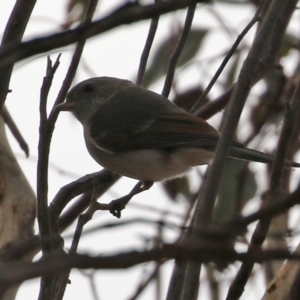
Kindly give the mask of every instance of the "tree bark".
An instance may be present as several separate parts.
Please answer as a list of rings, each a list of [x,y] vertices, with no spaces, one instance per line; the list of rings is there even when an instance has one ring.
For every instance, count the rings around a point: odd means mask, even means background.
[[[4,123],[1,117],[0,124],[0,250],[1,248],[0,266],[7,263],[11,263],[12,261],[29,260],[33,259],[34,253],[28,253],[24,255],[10,252],[10,245],[13,243],[19,242],[33,235],[33,231],[36,208],[36,198],[33,191],[18,164],[10,147],[6,136]],[[15,298],[19,285],[15,285],[13,286],[9,286],[0,290],[0,300],[11,300]]]

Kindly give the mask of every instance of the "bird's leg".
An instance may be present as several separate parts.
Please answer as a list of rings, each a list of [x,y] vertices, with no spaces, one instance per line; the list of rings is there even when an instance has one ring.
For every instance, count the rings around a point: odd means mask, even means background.
[[[138,194],[146,190],[150,189],[154,182],[150,181],[139,181],[134,187],[129,194],[126,195],[118,199],[114,200],[109,203],[110,209],[110,213],[114,216],[118,218],[122,217],[121,216],[121,212],[126,206],[133,196]]]

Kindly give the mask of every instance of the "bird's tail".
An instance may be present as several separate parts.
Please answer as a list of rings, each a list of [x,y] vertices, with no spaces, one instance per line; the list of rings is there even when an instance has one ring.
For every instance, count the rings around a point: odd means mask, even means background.
[[[229,156],[235,158],[252,161],[264,163],[273,163],[275,158],[271,155],[255,150],[247,148],[239,147],[235,147],[230,148]],[[295,162],[287,160],[285,160],[285,166],[288,167],[300,167],[300,163]]]

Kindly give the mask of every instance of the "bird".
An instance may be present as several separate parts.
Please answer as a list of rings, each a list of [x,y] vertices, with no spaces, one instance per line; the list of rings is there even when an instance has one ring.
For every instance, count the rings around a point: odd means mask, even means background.
[[[87,150],[96,162],[113,173],[147,182],[153,182],[169,180],[184,175],[195,166],[209,164],[212,159],[220,134],[217,130],[206,121],[181,109],[165,97],[126,80],[110,77],[95,77],[83,81],[74,86],[68,93],[65,102],[55,107],[60,111],[71,111],[83,126],[83,132]],[[271,155],[249,148],[238,142],[233,142],[229,152],[229,157],[264,163],[272,163],[275,159]],[[300,167],[299,163],[286,160],[285,167]]]

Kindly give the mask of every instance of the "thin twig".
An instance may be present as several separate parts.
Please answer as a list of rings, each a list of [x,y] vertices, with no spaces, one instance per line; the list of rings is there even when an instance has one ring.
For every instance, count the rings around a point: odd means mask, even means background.
[[[170,57],[169,63],[167,69],[167,73],[163,89],[161,94],[165,97],[167,98],[169,95],[172,85],[175,73],[177,62],[181,54],[187,40],[187,38],[191,28],[196,7],[196,4],[192,4],[188,9],[183,29],[177,45]]]
[[[203,101],[206,97],[224,69],[232,56],[235,52],[240,43],[248,32],[253,26],[256,22],[260,21],[259,11],[254,16],[253,18],[239,35],[234,43],[231,48],[226,55],[217,71],[211,80],[209,84],[199,99],[195,104],[190,111],[190,113],[196,113],[197,109],[203,104]]]
[[[52,67],[52,62],[48,56],[47,69],[41,89],[40,104],[40,125],[39,130],[40,132],[38,148],[37,177],[37,216],[40,236],[41,238],[41,247],[43,255],[46,256],[50,254],[54,249],[54,245],[62,244],[56,242],[53,238],[53,228],[51,225],[50,217],[48,207],[48,167],[50,143],[50,138],[47,140],[48,134],[51,130],[48,126],[46,108],[48,93],[51,86],[54,74],[59,64],[59,55],[54,65]],[[41,281],[39,299],[48,300],[52,299],[52,292],[51,283],[54,277],[50,276],[51,277],[42,277]]]
[[[225,108],[229,101],[231,97],[235,85],[234,85],[224,93],[221,95],[216,99],[202,106],[200,105],[199,109],[196,110],[194,114],[206,120],[208,119]]]
[[[71,254],[77,252],[77,250],[79,242],[83,229],[84,225],[90,220],[92,219],[94,213],[97,209],[97,191],[97,187],[95,183],[95,187],[91,196],[90,203],[88,210],[83,214],[79,216],[78,222],[76,228],[71,246],[69,253]]]
[[[14,137],[18,143],[20,147],[24,152],[27,158],[29,155],[29,147],[27,143],[23,137],[17,126],[11,116],[5,105],[4,104],[2,111],[2,116],[6,125],[7,125],[11,132]]]
[[[37,170],[37,215],[39,230],[41,237],[41,244],[43,255],[48,254],[51,250],[52,246],[48,239],[44,242],[43,237],[47,237],[52,236],[52,229],[50,223],[50,218],[48,210],[48,168],[49,148],[50,140],[49,143],[45,143],[45,138],[47,131],[47,119],[46,106],[47,98],[50,87],[52,83],[53,77],[59,65],[59,55],[56,61],[53,66],[49,57],[48,59],[46,76],[44,77],[43,84],[41,89],[40,112],[40,136],[38,149],[39,153],[38,155]]]
[[[29,0],[27,1],[16,1],[15,5],[11,14],[8,21],[2,37],[0,51],[0,56],[5,54],[10,55],[8,50],[7,52],[7,48],[18,48],[21,42],[27,25],[33,9],[37,0]],[[15,61],[15,60],[5,62],[5,68],[0,68],[0,112],[3,106],[6,99],[7,94],[9,91],[9,84]]]
[[[59,54],[56,60],[54,65],[52,67],[52,62],[49,56],[47,58],[47,62],[46,75],[43,80],[43,83],[41,88],[40,97],[40,106],[39,108],[40,112],[40,126],[41,126],[40,130],[43,130],[44,123],[46,122],[48,117],[47,114],[47,102],[48,96],[52,83],[54,75],[60,63],[59,59],[60,61],[61,54]]]
[[[154,39],[157,29],[159,20],[159,16],[155,16],[151,21],[149,30],[145,45],[140,59],[140,63],[137,76],[136,83],[137,85],[141,85],[146,68],[147,63],[150,52]],[[156,3],[158,3],[162,0],[155,0]]]
[[[278,197],[274,197],[272,203],[268,203],[264,205],[259,209],[257,211],[250,214],[244,217],[239,217],[236,219],[229,221],[227,225],[224,225],[234,228],[238,228],[242,230],[252,223],[260,219],[265,218],[271,218],[283,212],[296,205],[300,205],[300,184],[293,193],[287,195],[279,193]]]
[[[133,295],[128,298],[128,300],[134,300],[138,299],[138,298],[145,289],[151,282],[151,281],[155,279],[163,262],[157,262],[153,270],[148,276],[148,277],[141,282],[137,288],[137,289]]]

